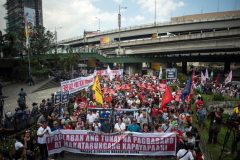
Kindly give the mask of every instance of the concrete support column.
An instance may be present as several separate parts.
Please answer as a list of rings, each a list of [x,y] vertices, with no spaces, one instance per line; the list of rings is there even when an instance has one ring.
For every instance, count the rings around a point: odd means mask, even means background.
[[[183,74],[187,74],[187,62],[183,61],[182,64],[182,72]]]
[[[173,63],[171,62],[167,62],[167,68],[172,68],[173,67]]]
[[[108,63],[108,64],[111,70],[114,66],[113,63]]]
[[[224,63],[224,73],[227,73],[231,70],[230,69],[231,62],[227,61],[225,62]]]
[[[137,73],[140,74],[142,73],[142,63],[125,63],[124,66],[124,70],[125,74],[133,75]]]

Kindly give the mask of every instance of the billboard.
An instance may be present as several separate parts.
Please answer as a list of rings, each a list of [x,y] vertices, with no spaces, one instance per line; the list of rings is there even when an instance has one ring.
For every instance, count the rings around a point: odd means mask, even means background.
[[[100,37],[100,43],[101,45],[108,44],[110,42],[110,38],[108,37]]]

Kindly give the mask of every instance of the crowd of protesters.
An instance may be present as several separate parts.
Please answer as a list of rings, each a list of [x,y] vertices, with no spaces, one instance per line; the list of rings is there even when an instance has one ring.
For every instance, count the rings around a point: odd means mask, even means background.
[[[50,98],[46,100],[44,99],[40,104],[34,103],[32,111],[29,110],[26,105],[26,93],[21,88],[18,101],[19,107],[14,115],[7,115],[6,119],[15,117],[15,126],[19,127],[20,123],[27,126],[31,119],[38,124],[37,139],[32,135],[27,130],[23,137],[17,135],[15,146],[16,154],[16,158],[27,157],[27,159],[34,159],[35,155],[34,150],[34,144],[38,144],[40,152],[41,159],[47,159],[48,155],[46,143],[46,136],[55,130],[59,129],[72,130],[84,130],[93,131],[102,134],[107,134],[117,132],[126,132],[124,131],[147,133],[155,132],[156,133],[168,133],[173,132],[177,133],[177,143],[176,154],[178,159],[202,159],[202,155],[199,148],[199,144],[200,138],[198,130],[192,123],[192,116],[197,116],[198,122],[201,130],[205,127],[204,123],[206,122],[207,114],[209,114],[211,119],[209,133],[209,143],[216,143],[218,134],[221,127],[223,110],[220,108],[215,108],[208,112],[204,105],[204,101],[201,95],[189,95],[184,104],[176,94],[177,90],[172,90],[172,101],[167,104],[163,107],[159,107],[162,103],[165,88],[160,88],[160,83],[163,84],[167,83],[159,80],[153,76],[141,76],[137,75],[131,76],[126,75],[121,78],[117,77],[110,81],[108,77],[101,77],[101,85],[104,101],[103,105],[96,103],[93,92],[91,89],[77,93],[71,96],[68,104],[54,104],[54,95],[52,94]],[[192,106],[195,102],[196,108],[196,115],[192,115]],[[11,128],[7,124],[5,119],[4,128]],[[195,81],[195,89],[201,81]],[[59,154],[54,154],[55,159]],[[64,156],[63,152],[59,155]]]

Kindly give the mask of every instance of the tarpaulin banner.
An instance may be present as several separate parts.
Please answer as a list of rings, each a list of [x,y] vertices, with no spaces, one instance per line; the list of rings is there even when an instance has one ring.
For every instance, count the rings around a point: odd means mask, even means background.
[[[82,89],[90,87],[92,84],[93,86],[94,80],[94,75],[90,75],[92,76],[85,77],[81,77],[65,81],[61,82],[61,88],[62,92],[69,92],[69,94],[82,90]]]
[[[100,134],[95,132],[91,132],[84,130],[58,130],[53,132],[53,134],[49,135],[46,140],[49,154],[59,153],[62,151],[66,151],[74,153],[92,154],[105,155],[146,155],[157,156],[176,155],[176,133],[143,133],[131,132],[107,134]]]
[[[110,75],[108,74],[110,74],[114,76],[118,76],[121,75],[121,70],[111,70],[111,73],[108,73],[107,70],[96,70],[96,74],[100,76]]]

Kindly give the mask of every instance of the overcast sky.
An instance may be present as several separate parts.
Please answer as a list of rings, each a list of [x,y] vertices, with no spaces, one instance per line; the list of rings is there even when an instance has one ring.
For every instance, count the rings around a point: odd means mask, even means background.
[[[117,22],[118,6],[120,5],[128,8],[121,10],[122,14],[122,27],[144,24],[149,23],[154,23],[154,6],[155,0],[43,0],[43,22],[45,27],[53,32],[56,26],[58,34],[58,39],[61,40],[66,38],[70,38],[83,35],[84,29],[88,31],[93,31],[98,30],[99,25],[97,20],[100,19],[100,30],[103,31],[112,29],[116,29],[118,25]],[[157,4],[157,21],[160,22],[169,21],[170,17],[186,15],[193,14],[213,12],[219,11],[240,10],[240,0],[156,0]],[[6,21],[3,19],[6,15],[6,11],[3,5],[7,0],[0,0],[0,30],[4,30],[6,27]]]

